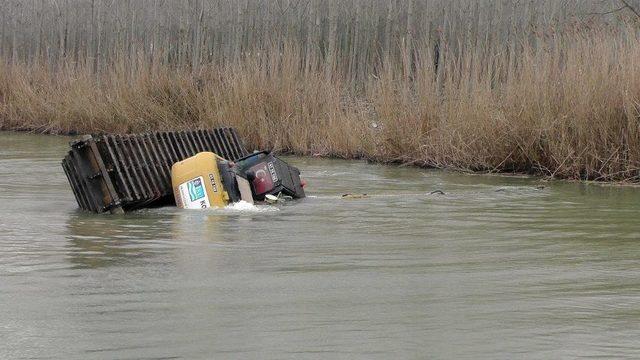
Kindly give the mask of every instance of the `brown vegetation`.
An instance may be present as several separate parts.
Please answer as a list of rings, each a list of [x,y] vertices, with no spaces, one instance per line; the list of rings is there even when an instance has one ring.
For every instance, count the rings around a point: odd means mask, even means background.
[[[11,60],[0,64],[0,128],[54,133],[93,132],[129,132],[186,127],[235,126],[246,136],[251,146],[303,154],[370,159],[378,161],[482,171],[519,171],[563,178],[640,181],[640,61],[640,37],[633,22],[586,19],[532,25],[531,21],[512,22],[504,31],[479,31],[488,19],[487,10],[476,9],[477,21],[466,34],[433,25],[415,25],[415,18],[426,19],[427,13],[414,2],[407,9],[392,2],[371,2],[368,17],[358,13],[350,22],[339,18],[345,14],[329,8],[327,20],[316,33],[302,32],[303,39],[294,37],[290,26],[272,39],[264,37],[253,45],[245,38],[259,34],[243,27],[256,25],[246,20],[228,26],[241,30],[230,35],[243,38],[229,43],[226,55],[213,55],[206,47],[226,46],[208,38],[206,26],[189,32],[203,47],[182,52],[146,50],[143,46],[125,51],[123,47],[105,45],[111,55],[99,52],[93,58],[82,54],[45,57],[39,52],[30,55],[26,45]],[[366,33],[359,22],[368,21],[377,29],[375,34]],[[448,23],[464,24],[449,8]],[[196,20],[211,16],[195,10]],[[256,4],[245,0],[248,10]],[[202,58],[207,53],[217,58]],[[419,31],[431,35],[416,36]],[[311,8],[305,14],[320,10]],[[246,44],[236,48],[231,44]]]

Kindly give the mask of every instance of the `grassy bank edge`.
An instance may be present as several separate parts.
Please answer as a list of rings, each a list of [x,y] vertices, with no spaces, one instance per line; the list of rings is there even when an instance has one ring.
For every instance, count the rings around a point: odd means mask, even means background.
[[[493,176],[511,178],[518,178],[535,179],[540,182],[545,183],[551,183],[556,181],[594,186],[611,187],[640,188],[640,183],[619,180],[615,181],[600,181],[562,178],[545,176],[539,173],[525,172],[491,171],[485,171],[465,169],[450,167],[439,167],[427,166],[416,164],[409,164],[394,160],[387,161],[363,156],[359,157],[348,157],[326,154],[322,155],[289,151],[273,150],[278,156],[293,156],[309,158],[364,161],[370,164],[404,167],[408,167],[420,169],[429,169],[457,173],[467,176]],[[38,135],[47,136],[64,137],[68,138],[69,143],[83,134],[73,131],[66,133],[62,133],[42,132],[37,129],[8,129],[0,128],[0,132],[9,133]],[[303,177],[305,169],[301,169]]]

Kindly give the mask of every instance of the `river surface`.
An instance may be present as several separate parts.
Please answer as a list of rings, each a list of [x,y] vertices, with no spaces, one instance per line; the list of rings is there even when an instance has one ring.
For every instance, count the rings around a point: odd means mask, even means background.
[[[535,178],[467,175],[438,171],[383,166],[354,161],[290,158],[308,181],[308,198],[290,206],[201,211],[170,208],[146,210],[121,216],[80,213],[59,163],[71,138],[20,134],[0,133],[0,359],[282,359],[312,359],[531,358],[548,359],[586,357],[639,358],[640,350],[640,188],[539,181]],[[369,198],[346,200],[339,198],[343,193],[368,193]],[[438,189],[446,194],[429,194]]]

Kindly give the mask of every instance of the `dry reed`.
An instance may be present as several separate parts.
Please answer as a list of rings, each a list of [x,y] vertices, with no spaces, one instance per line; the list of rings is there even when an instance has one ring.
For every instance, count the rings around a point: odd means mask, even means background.
[[[337,44],[333,54],[308,50],[310,44],[294,37],[261,44],[260,51],[238,51],[230,61],[200,61],[185,64],[157,61],[142,49],[132,49],[109,60],[100,71],[83,56],[59,59],[54,64],[38,57],[0,63],[0,128],[54,133],[127,132],[189,127],[234,126],[244,135],[252,148],[271,148],[290,153],[367,159],[423,166],[479,171],[523,172],[561,178],[640,182],[640,37],[634,24],[593,22],[569,23],[521,33],[510,41],[486,43],[482,47],[465,37],[439,38],[438,42],[414,40],[409,47],[400,40],[397,47],[378,59],[357,60],[359,76],[353,75],[353,63],[342,51],[350,47]],[[331,20],[323,33],[332,32]]]

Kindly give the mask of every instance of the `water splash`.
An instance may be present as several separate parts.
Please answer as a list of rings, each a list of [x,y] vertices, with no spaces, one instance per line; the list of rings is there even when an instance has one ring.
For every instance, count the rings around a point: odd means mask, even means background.
[[[245,201],[238,201],[240,202],[233,203],[227,206],[223,209],[224,211],[239,212],[269,212],[280,211],[280,209],[276,207],[268,205],[256,205],[249,203]]]

